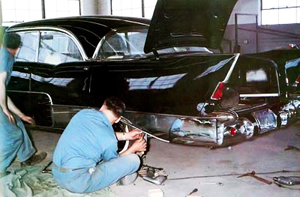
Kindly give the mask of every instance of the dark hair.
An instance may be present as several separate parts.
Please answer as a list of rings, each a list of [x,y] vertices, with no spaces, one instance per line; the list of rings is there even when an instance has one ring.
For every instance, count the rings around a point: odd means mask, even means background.
[[[108,110],[111,110],[114,114],[115,116],[119,118],[122,114],[126,107],[124,103],[124,102],[119,99],[115,97],[111,97],[107,98],[104,102],[105,107],[106,106]]]
[[[18,34],[14,33],[7,33],[7,35],[6,33],[4,37],[4,41],[3,43],[4,47],[12,49],[18,49],[21,45],[21,38]]]

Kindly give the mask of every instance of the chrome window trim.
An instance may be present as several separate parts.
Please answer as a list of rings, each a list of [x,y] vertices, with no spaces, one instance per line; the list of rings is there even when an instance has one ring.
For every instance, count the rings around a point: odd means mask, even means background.
[[[7,32],[16,32],[27,31],[31,31],[36,30],[34,31],[39,31],[39,34],[42,31],[56,31],[61,32],[67,35],[75,43],[78,48],[83,59],[83,61],[87,61],[88,59],[88,58],[81,44],[77,39],[75,35],[70,31],[66,29],[62,28],[52,27],[48,26],[44,26],[42,27],[27,27],[13,28],[8,30]]]
[[[144,26],[134,26],[134,25],[129,28],[127,27],[123,28],[125,27],[110,29],[112,30],[107,33],[107,34],[102,37],[98,43],[96,48],[93,54],[92,58],[96,60],[102,60],[97,57],[99,55],[99,51],[104,42],[106,41],[107,37],[109,38],[112,34],[112,32],[117,32],[118,30],[129,29],[131,31],[136,29],[139,30],[144,28],[147,27],[149,28],[149,25],[144,25],[146,24],[136,22],[135,24],[137,24],[141,25],[141,24]],[[133,59],[131,58],[127,59],[125,60],[128,60]]]

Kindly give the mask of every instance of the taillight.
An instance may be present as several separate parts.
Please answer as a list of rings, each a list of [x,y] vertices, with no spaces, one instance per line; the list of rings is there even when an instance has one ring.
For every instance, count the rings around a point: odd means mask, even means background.
[[[231,129],[230,127],[230,132],[231,136],[236,136],[234,135],[238,132],[237,131],[236,129],[232,127]]]
[[[300,83],[300,75],[299,75],[296,80],[296,82]]]
[[[211,98],[211,99],[218,100],[222,98],[224,89],[226,88],[226,83],[222,82],[219,82]]]

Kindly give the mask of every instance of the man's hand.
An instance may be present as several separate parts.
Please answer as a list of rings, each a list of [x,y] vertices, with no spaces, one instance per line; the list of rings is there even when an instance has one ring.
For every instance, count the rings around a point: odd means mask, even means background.
[[[145,152],[147,147],[147,145],[146,141],[142,138],[141,138],[137,140],[132,144],[133,145],[129,148],[132,149],[133,153],[140,152]]]
[[[12,114],[9,110],[3,110],[4,114],[8,117],[8,119],[11,123],[15,124],[15,119]]]
[[[143,135],[141,130],[137,129],[135,129],[127,133],[125,133],[126,137],[126,140],[134,140],[142,138]]]
[[[134,142],[128,149],[120,154],[120,156],[123,156],[136,153],[137,152],[145,152],[147,147],[147,145],[146,141],[142,138],[139,139],[135,141]]]
[[[35,125],[35,123],[34,119],[28,116],[24,115],[20,117],[22,120],[32,125]]]

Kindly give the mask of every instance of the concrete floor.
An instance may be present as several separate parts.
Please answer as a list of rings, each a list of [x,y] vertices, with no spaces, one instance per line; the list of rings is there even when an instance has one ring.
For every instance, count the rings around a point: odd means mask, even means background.
[[[109,187],[116,197],[148,197],[148,190],[155,189],[160,189],[164,192],[164,197],[184,197],[197,187],[198,191],[194,196],[213,197],[233,197],[237,196],[250,197],[256,196],[289,197],[300,197],[300,186],[291,186],[287,188],[278,187],[275,183],[268,185],[250,177],[237,178],[238,174],[243,174],[254,170],[260,176],[268,180],[272,181],[273,177],[280,176],[300,176],[300,152],[293,150],[286,151],[284,150],[288,145],[295,146],[300,148],[300,121],[284,129],[276,130],[262,136],[256,137],[252,141],[247,141],[229,148],[210,149],[202,147],[196,147],[164,143],[154,139],[150,139],[150,148],[145,160],[145,164],[156,167],[162,167],[168,174],[168,179],[161,185],[155,185],[138,178],[134,184],[123,186],[118,186],[114,185]],[[47,160],[41,164],[46,165],[51,159],[52,153],[59,138],[59,134],[36,131],[32,131],[32,135],[34,139],[36,147],[40,150],[48,152]],[[220,182],[224,184],[223,186],[205,183],[215,183]],[[283,170],[292,171],[288,173],[278,172]]]

